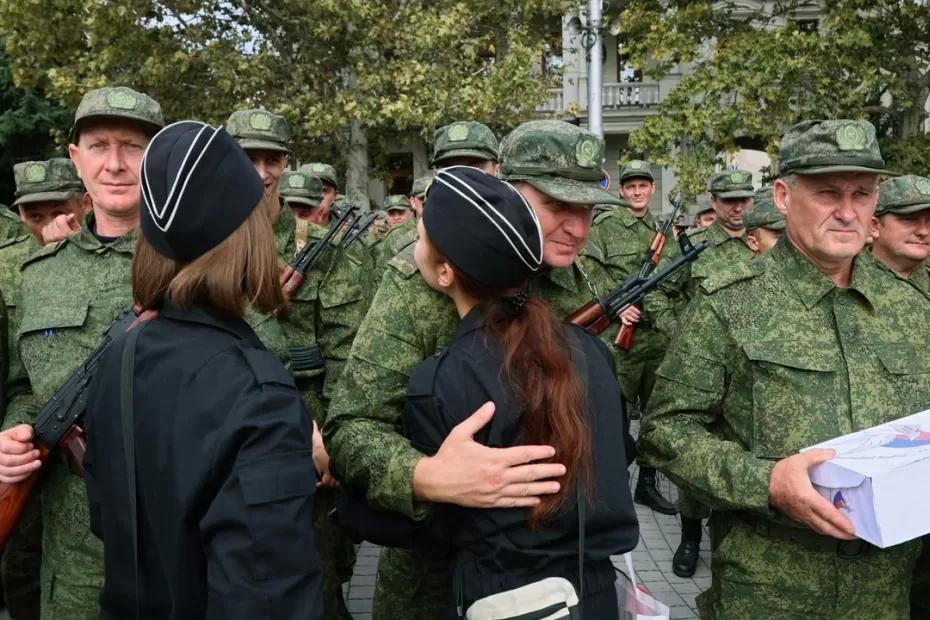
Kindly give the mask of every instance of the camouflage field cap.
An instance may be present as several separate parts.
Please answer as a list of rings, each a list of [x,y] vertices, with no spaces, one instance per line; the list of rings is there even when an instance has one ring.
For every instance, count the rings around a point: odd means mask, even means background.
[[[426,193],[433,181],[433,176],[428,176],[420,177],[414,180],[410,194],[411,196],[423,199]]]
[[[289,153],[290,130],[287,121],[283,116],[261,109],[251,109],[233,112],[226,122],[225,129],[239,144],[244,150],[268,150]]]
[[[648,162],[641,160],[631,160],[621,165],[619,176],[619,182],[621,184],[627,180],[635,178],[643,178],[651,181],[655,180],[651,170],[651,166]]]
[[[759,228],[764,228],[770,230],[785,230],[785,221],[783,216],[779,210],[775,206],[772,195],[772,188],[768,186],[760,189],[755,194],[752,208],[747,211],[744,215],[744,225],[747,231]]]
[[[338,184],[336,170],[332,165],[320,162],[313,162],[300,166],[299,170],[303,172],[307,172],[320,178],[324,185],[328,185],[338,189]]]
[[[741,198],[750,198],[754,196],[755,192],[752,182],[752,177],[751,173],[741,170],[736,169],[725,171],[717,174],[712,177],[709,188],[710,193],[720,199]]]
[[[161,105],[148,95],[126,87],[106,87],[87,92],[83,97],[76,111],[71,133],[72,141],[76,142],[81,128],[93,120],[109,118],[132,120],[144,126],[153,135],[165,126]]]
[[[850,172],[861,172],[881,174],[895,174],[886,169],[876,137],[875,127],[868,121],[843,119],[839,120],[814,120],[804,121],[793,126],[782,137],[779,150],[779,176],[792,174],[811,175]]]
[[[892,213],[904,215],[930,209],[930,178],[914,175],[904,175],[884,181],[880,186],[880,192],[875,215],[879,216],[888,213]]]
[[[312,207],[317,207],[322,199],[322,182],[318,177],[304,172],[296,171],[286,171],[281,177],[279,184],[279,193],[286,203],[297,203]]]
[[[32,161],[14,164],[14,175],[16,187],[15,200],[12,207],[43,202],[57,202],[69,200],[76,194],[81,194],[84,190],[83,185],[71,160],[66,158],[56,158],[46,161]]]
[[[603,139],[588,131],[564,121],[556,120],[540,120],[526,122],[515,129],[501,141],[501,174],[506,181],[525,181],[545,194],[559,201],[587,205],[606,204],[619,205],[623,202],[616,196],[600,188],[600,183],[604,179],[605,145]]]
[[[384,199],[384,211],[388,212],[400,210],[406,210],[411,208],[408,198],[406,196],[397,194],[398,195],[391,195]]]
[[[435,132],[432,162],[433,166],[444,160],[459,157],[467,157],[498,162],[499,156],[499,145],[496,137],[490,128],[483,124],[475,121],[459,121],[440,128]]]

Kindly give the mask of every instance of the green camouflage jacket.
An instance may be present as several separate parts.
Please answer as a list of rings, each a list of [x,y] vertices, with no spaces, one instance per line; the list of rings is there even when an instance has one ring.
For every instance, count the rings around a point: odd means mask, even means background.
[[[18,393],[12,393],[4,428],[33,421],[38,405],[47,401],[53,394],[99,345],[107,329],[118,313],[132,305],[130,273],[137,230],[104,245],[91,233],[94,217],[89,214],[82,231],[64,240],[44,247],[30,257],[23,266],[21,291],[17,313],[16,336],[25,377],[10,377],[10,384],[20,387]],[[88,588],[101,588],[103,581],[103,555],[101,541],[92,535],[84,484],[80,477],[71,471],[62,454],[55,454],[46,466],[41,494],[43,527],[43,581],[62,579],[63,583],[82,584]]]
[[[775,462],[815,443],[924,410],[930,390],[930,330],[930,306],[916,289],[890,274],[866,251],[856,257],[850,288],[840,289],[784,239],[766,257],[737,264],[705,280],[702,295],[687,309],[658,373],[659,377],[640,433],[640,455],[701,501],[717,510],[751,511],[775,519],[769,507],[769,479]]]
[[[0,244],[0,291],[5,302],[7,325],[6,343],[3,348],[5,354],[7,375],[2,378],[7,382],[15,377],[17,381],[28,381],[21,366],[15,334],[18,302],[22,280],[21,267],[30,255],[41,248],[30,233],[24,230],[21,234]],[[6,393],[17,392],[28,392],[28,386],[8,384]]]
[[[5,205],[0,204],[0,242],[7,240],[16,238],[29,231],[21,221],[18,214],[11,210]]]
[[[340,383],[337,387],[324,428],[324,435],[337,477],[367,490],[368,499],[373,505],[419,518],[426,513],[413,499],[412,484],[414,467],[422,455],[398,432],[410,373],[417,364],[443,348],[451,339],[459,320],[451,300],[430,288],[421,277],[413,260],[414,245],[410,244],[390,261],[370,308],[359,329]],[[530,292],[548,301],[560,316],[568,314],[592,299],[595,294],[588,283],[601,294],[614,284],[604,265],[604,258],[595,246],[589,246],[574,268],[557,269],[539,275],[531,281]],[[605,339],[615,337],[614,327],[605,332]]]
[[[378,252],[376,268],[378,275],[382,274],[388,262],[403,248],[417,239],[417,220],[415,216],[411,217],[399,225],[388,231],[376,247]]]

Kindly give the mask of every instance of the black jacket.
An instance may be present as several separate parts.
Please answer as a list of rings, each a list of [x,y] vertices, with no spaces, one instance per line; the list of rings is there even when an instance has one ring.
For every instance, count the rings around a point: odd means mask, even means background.
[[[203,309],[182,310],[169,305],[157,318],[142,325],[137,343],[133,386],[141,616],[154,619],[256,619],[321,618],[320,567],[311,526],[315,477],[311,454],[311,421],[289,374],[242,320],[219,317]],[[93,532],[104,541],[105,582],[101,596],[102,618],[135,619],[135,581],[126,460],[121,431],[120,372],[125,336],[108,350],[90,390],[87,417],[86,479]]]
[[[574,493],[566,502],[560,513],[537,532],[529,529],[526,509],[471,509],[448,505],[437,508],[433,519],[451,538],[456,552],[454,581],[463,583],[462,599],[466,607],[479,598],[554,576],[563,577],[578,585],[578,505]],[[448,348],[418,365],[410,377],[404,421],[405,430],[414,447],[430,455],[435,453],[450,431],[487,401],[494,401],[496,409],[492,420],[474,439],[493,448],[521,445],[521,409],[512,390],[501,378],[502,354],[494,340],[486,343],[478,314],[474,310],[462,320]],[[603,341],[569,325],[580,338],[589,364],[588,413],[593,439],[595,499],[586,506],[585,597],[611,586],[615,576],[608,556],[632,550],[638,542],[638,525],[628,483],[627,467],[635,454],[611,357]]]

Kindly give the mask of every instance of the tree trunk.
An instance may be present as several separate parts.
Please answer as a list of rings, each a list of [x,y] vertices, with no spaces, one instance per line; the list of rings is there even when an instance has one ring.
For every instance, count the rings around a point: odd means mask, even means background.
[[[346,183],[345,192],[348,198],[362,207],[362,211],[368,211],[370,207],[368,192],[369,164],[368,153],[368,141],[365,129],[358,120],[351,120],[350,125],[350,135],[348,152],[346,158]]]

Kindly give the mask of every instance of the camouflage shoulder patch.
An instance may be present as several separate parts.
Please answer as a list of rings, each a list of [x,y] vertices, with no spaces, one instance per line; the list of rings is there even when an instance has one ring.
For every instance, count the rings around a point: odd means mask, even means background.
[[[0,250],[12,246],[21,244],[25,241],[29,241],[31,237],[30,233],[27,232],[20,235],[3,240],[0,244]]]
[[[418,272],[418,268],[415,261],[414,253],[415,243],[410,243],[405,246],[388,261],[387,265],[399,272],[404,279],[408,279]]]
[[[66,238],[57,242],[43,246],[27,258],[22,264],[21,269],[25,269],[29,265],[40,261],[48,257],[56,255],[58,252],[68,244],[70,238]]]
[[[701,286],[704,293],[709,294],[713,294],[736,283],[756,277],[764,273],[766,261],[756,259],[733,263],[717,271],[702,281]]]

